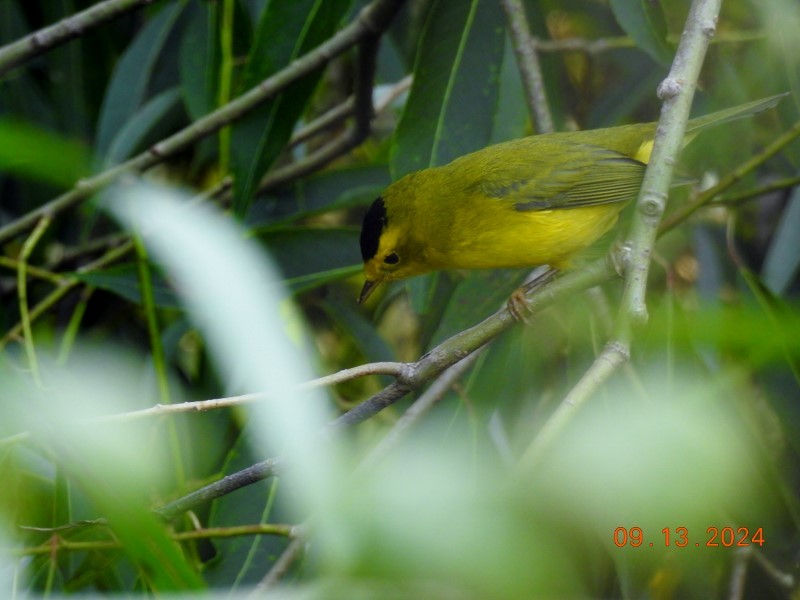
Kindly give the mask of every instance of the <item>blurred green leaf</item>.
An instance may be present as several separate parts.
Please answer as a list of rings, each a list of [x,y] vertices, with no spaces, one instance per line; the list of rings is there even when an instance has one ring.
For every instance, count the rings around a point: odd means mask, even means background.
[[[275,98],[236,122],[232,128],[231,164],[234,177],[234,211],[241,216],[246,213],[262,176],[283,150],[319,81],[321,73],[317,72],[303,78]],[[272,0],[262,14],[242,82],[242,89],[249,89],[317,46],[334,32],[351,4],[351,0]]]
[[[168,526],[153,513],[149,504],[148,491],[161,475],[162,461],[155,459],[161,449],[147,430],[120,423],[100,426],[90,421],[100,415],[127,410],[141,402],[138,360],[105,346],[101,349],[75,351],[67,370],[49,362],[43,363],[43,376],[53,388],[45,391],[25,377],[9,377],[7,372],[2,374],[8,385],[3,391],[4,417],[10,420],[18,431],[29,431],[39,446],[45,448],[48,459],[70,476],[92,502],[94,509],[106,518],[114,539],[122,543],[124,555],[136,566],[138,576],[154,591],[162,592],[203,589],[204,584],[168,531]]]
[[[7,118],[0,118],[0,171],[9,174],[36,181],[42,181],[61,187],[71,187],[81,177],[89,173],[89,153],[87,147],[75,140],[69,140],[52,133],[45,131],[34,125]]]
[[[625,32],[643,50],[664,67],[671,63],[674,52],[666,40],[667,32],[667,26],[660,0],[610,0],[611,7],[620,26]]]
[[[416,59],[413,84],[409,98],[393,140],[391,169],[394,180],[415,170],[445,164],[462,155],[485,147],[491,140],[498,95],[499,77],[505,39],[504,16],[500,4],[492,0],[437,0],[429,15]]]
[[[796,33],[800,27],[800,5],[792,0],[772,0],[758,4],[758,11],[763,15],[764,25],[769,34],[766,39],[776,57],[780,57],[787,81],[793,94],[796,106],[800,109],[800,55],[800,42]]]
[[[772,335],[770,339],[772,353],[780,352],[793,375],[796,382],[800,388],[800,349],[795,341],[787,342],[786,336],[796,335],[800,328],[800,318],[793,307],[787,305],[754,275],[748,271],[742,271],[742,275],[750,290],[758,301],[759,306],[768,320]]]
[[[146,24],[118,62],[107,88],[98,120],[95,150],[96,156],[101,157],[105,156],[117,134],[133,116],[146,98],[151,80],[158,67],[166,41],[186,6],[186,3],[170,3],[165,5],[159,14]]]
[[[762,268],[762,278],[766,286],[776,295],[782,296],[797,276],[800,265],[800,187],[795,189],[782,213],[782,217],[768,249]]]
[[[137,305],[141,305],[141,295],[136,266],[132,264],[125,264],[112,267],[99,271],[84,273],[76,272],[71,275],[90,285],[113,293]],[[155,301],[157,305],[163,308],[178,308],[180,304],[172,290],[162,277],[153,273],[153,285]]]

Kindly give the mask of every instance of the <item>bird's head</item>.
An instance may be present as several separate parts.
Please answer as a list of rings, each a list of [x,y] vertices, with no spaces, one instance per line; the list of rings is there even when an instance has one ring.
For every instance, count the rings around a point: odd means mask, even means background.
[[[359,303],[363,303],[380,283],[402,279],[431,270],[424,262],[424,252],[414,244],[410,218],[405,219],[399,215],[391,214],[383,197],[379,197],[373,203],[365,215],[360,236],[361,253],[364,264],[365,283],[359,297]]]

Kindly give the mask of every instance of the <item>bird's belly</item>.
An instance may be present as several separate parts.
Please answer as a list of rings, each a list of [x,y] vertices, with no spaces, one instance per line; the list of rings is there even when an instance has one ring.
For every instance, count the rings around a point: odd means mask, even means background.
[[[460,268],[510,268],[529,267],[547,264],[559,268],[565,267],[570,259],[596,241],[615,224],[622,206],[613,203],[598,206],[530,212],[504,211],[502,215],[494,214],[491,227],[465,227],[461,230],[470,230],[474,234],[450,245],[453,254],[450,258],[451,265]]]

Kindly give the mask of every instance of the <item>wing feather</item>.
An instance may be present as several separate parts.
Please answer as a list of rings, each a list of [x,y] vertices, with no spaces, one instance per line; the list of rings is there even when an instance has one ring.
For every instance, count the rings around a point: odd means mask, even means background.
[[[491,198],[513,202],[515,210],[524,211],[567,209],[630,201],[638,193],[646,167],[644,163],[609,149],[581,143],[567,141],[536,149],[536,155],[527,157],[516,153],[511,160],[505,161],[500,157],[496,164],[484,166],[483,175],[477,183],[482,193]],[[546,155],[541,155],[542,150],[560,158],[556,164]]]

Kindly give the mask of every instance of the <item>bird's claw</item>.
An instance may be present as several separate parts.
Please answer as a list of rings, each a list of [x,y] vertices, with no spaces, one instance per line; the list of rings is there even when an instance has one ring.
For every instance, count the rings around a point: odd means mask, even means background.
[[[507,308],[512,317],[518,322],[522,322],[526,325],[531,325],[529,317],[532,313],[526,297],[526,286],[523,286],[516,289],[511,295],[507,303]]]
[[[507,303],[507,307],[509,312],[516,321],[521,321],[527,325],[531,325],[529,317],[533,315],[533,310],[527,297],[528,294],[542,287],[554,279],[558,272],[556,268],[551,268],[529,282],[516,289],[511,295]]]

